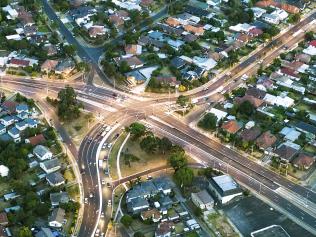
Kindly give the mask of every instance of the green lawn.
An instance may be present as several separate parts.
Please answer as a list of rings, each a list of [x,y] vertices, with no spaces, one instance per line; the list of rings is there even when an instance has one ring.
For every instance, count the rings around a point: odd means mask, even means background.
[[[109,159],[110,173],[111,176],[114,180],[118,178],[117,171],[116,161],[118,152],[121,146],[127,135],[124,131],[118,138],[112,147],[111,151],[109,155]]]
[[[167,164],[167,160],[168,154],[163,155],[163,154],[158,153],[153,154],[149,154],[144,151],[140,148],[139,143],[141,141],[134,141],[130,139],[129,139],[125,145],[122,151],[122,152],[126,152],[135,156],[139,158],[139,160],[135,162],[131,162],[131,166],[125,164],[123,157],[122,156],[120,161],[122,176],[126,176],[149,169],[165,165]]]
[[[49,28],[45,25],[42,25],[38,27],[38,31],[43,32],[50,32]]]

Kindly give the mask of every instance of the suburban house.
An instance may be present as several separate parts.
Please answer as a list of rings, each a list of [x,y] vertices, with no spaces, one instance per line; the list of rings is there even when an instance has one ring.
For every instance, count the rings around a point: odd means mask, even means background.
[[[139,197],[133,199],[127,203],[128,210],[133,213],[139,213],[143,211],[148,209],[149,208],[149,204],[147,200],[143,198]]]
[[[12,127],[12,128],[8,130],[8,134],[16,143],[21,142],[20,132],[16,127]]]
[[[55,236],[51,230],[50,228],[42,227],[41,227],[40,231],[35,234],[35,237],[55,237]]]
[[[242,123],[235,120],[231,120],[227,121],[223,123],[221,128],[227,132],[231,134],[236,134],[242,127]]]
[[[245,141],[248,142],[255,141],[256,137],[257,139],[261,133],[261,132],[260,128],[256,127],[253,127],[249,129],[245,129],[241,132],[240,136],[244,142]]]
[[[46,140],[44,136],[42,135],[44,134],[39,134],[34,136],[33,136],[25,139],[25,143],[29,143],[34,146],[36,146],[36,145],[44,143]]]
[[[315,162],[315,157],[314,157],[309,154],[301,152],[292,162],[292,163],[294,166],[295,167],[302,170],[307,170],[311,168],[311,167]]]
[[[43,162],[40,163],[40,166],[47,174],[52,173],[60,169],[61,167],[60,163],[58,159],[59,158],[55,158],[53,159],[47,160]]]
[[[300,145],[293,143],[289,141],[288,141],[279,145],[274,152],[273,152],[275,156],[279,158],[283,161],[288,162],[292,161],[292,160],[297,153],[298,153],[301,148]]]
[[[256,143],[259,148],[263,150],[265,150],[269,148],[273,147],[277,140],[276,136],[272,135],[270,131],[267,131],[263,133],[256,139]]]
[[[1,212],[0,215],[0,225],[3,226],[7,226],[9,224],[7,214],[5,212]]]
[[[140,55],[142,52],[142,46],[137,44],[129,44],[125,46],[125,51],[126,55]]]
[[[57,61],[59,60],[53,60],[47,59],[41,66],[41,71],[47,73],[48,73],[55,70],[55,69],[59,62]]]
[[[34,156],[35,154],[37,158],[41,160],[44,160],[51,159],[53,155],[48,148],[42,145],[37,145],[33,150]]]
[[[163,222],[159,223],[159,224],[155,232],[155,237],[169,237],[171,236],[171,232],[174,227],[174,226],[173,222],[169,221],[165,221],[167,222]]]
[[[65,183],[65,180],[60,172],[57,172],[59,171],[53,173],[47,174],[46,179],[50,186],[56,187],[61,185]]]
[[[225,174],[225,175],[216,176],[209,179],[209,189],[215,196],[219,201],[221,204],[225,204],[232,200],[234,198],[242,195],[242,190],[239,186],[231,176]]]
[[[60,228],[64,225],[65,221],[65,210],[61,208],[54,208],[52,212],[50,218],[49,216],[48,222],[50,227],[59,228]]]
[[[60,61],[55,68],[55,72],[56,74],[60,74],[66,76],[72,72],[75,67],[75,63],[70,59],[65,59],[61,61]]]
[[[141,212],[141,216],[142,220],[146,220],[150,219],[151,220],[155,223],[159,222],[161,220],[162,216],[160,212],[156,208],[152,208],[154,209],[151,209],[144,211]]]
[[[69,196],[67,192],[57,192],[55,193],[50,193],[50,198],[51,204],[54,208],[55,207],[59,206],[60,203],[68,203],[70,199],[69,200]]]
[[[0,120],[1,124],[2,124],[6,127],[7,127],[11,125],[15,122],[15,117],[13,116],[7,115],[7,116],[0,118]]]
[[[202,210],[211,210],[213,208],[214,204],[214,200],[206,190],[203,190],[197,193],[191,193],[191,198],[193,203]]]

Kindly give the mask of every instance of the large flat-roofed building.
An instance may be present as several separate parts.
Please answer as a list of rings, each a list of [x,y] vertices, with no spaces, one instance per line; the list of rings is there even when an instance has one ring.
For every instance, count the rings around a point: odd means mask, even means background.
[[[221,203],[222,204],[228,203],[230,201],[234,198],[238,196],[242,195],[242,190],[239,186],[233,179],[231,176],[227,175],[220,175],[222,176],[217,176],[210,179],[209,182],[209,188],[210,190]]]

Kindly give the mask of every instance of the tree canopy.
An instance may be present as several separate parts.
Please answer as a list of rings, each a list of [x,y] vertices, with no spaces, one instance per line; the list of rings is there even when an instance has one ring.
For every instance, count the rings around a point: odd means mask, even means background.
[[[216,129],[217,121],[217,117],[212,113],[208,113],[198,122],[198,126],[205,129],[206,130],[214,130]]]
[[[135,122],[131,124],[128,129],[131,134],[133,138],[133,139],[137,139],[145,135],[146,133],[146,128],[143,124],[136,122]]]
[[[66,120],[70,121],[75,119],[79,117],[81,112],[81,110],[83,107],[82,103],[81,103],[77,100],[77,96],[73,88],[69,86],[66,86],[65,88],[61,90],[58,94],[58,98],[57,105],[58,115],[62,120]]]

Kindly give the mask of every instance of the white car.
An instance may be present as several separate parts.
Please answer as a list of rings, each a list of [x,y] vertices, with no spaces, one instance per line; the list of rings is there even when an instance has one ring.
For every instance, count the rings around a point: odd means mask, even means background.
[[[93,193],[90,193],[89,197],[92,198],[93,198]]]
[[[106,146],[110,149],[112,147],[112,143],[110,143]]]
[[[95,233],[95,236],[99,236],[100,230],[98,228]]]
[[[84,201],[85,204],[88,204],[88,198],[85,198]]]
[[[101,213],[101,218],[104,218],[104,212]]]
[[[111,205],[111,200],[108,200],[108,207],[112,206]]]
[[[104,184],[106,183],[104,179],[101,180],[102,185],[106,185]]]

